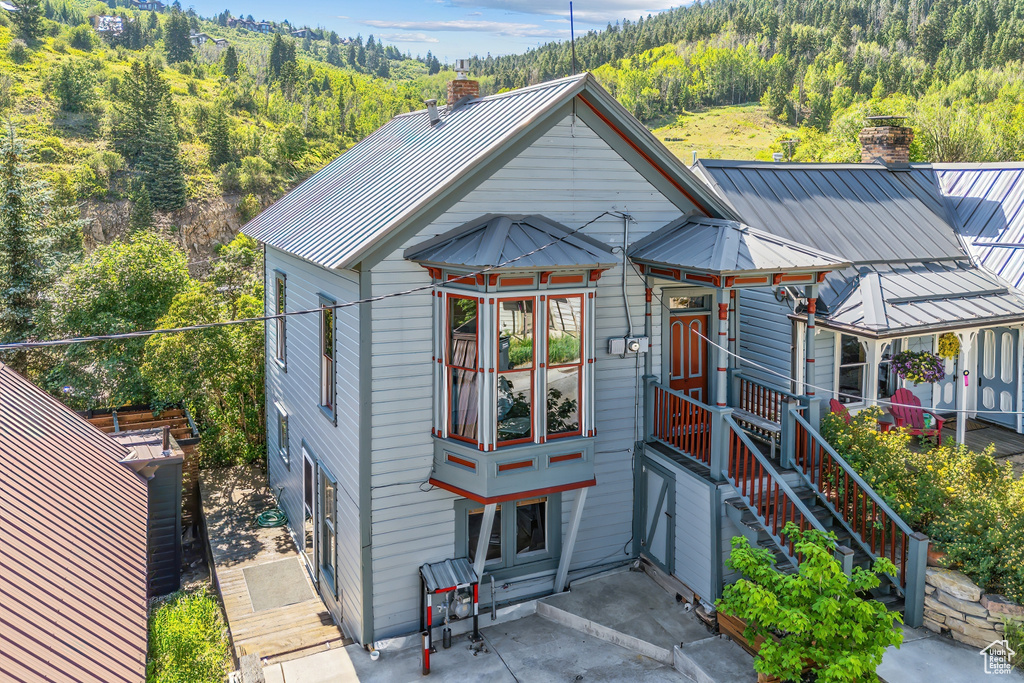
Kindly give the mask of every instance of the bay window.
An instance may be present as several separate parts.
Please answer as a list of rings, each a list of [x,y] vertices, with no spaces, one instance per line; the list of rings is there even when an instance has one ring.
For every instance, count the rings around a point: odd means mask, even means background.
[[[438,311],[443,315],[439,325],[443,371],[438,376],[444,408],[437,411],[439,435],[474,444],[481,450],[492,450],[519,444],[542,443],[550,439],[583,435],[589,428],[585,391],[589,376],[586,307],[593,302],[585,293],[538,292],[525,295],[513,292],[500,296],[475,297],[458,291],[442,291]]]

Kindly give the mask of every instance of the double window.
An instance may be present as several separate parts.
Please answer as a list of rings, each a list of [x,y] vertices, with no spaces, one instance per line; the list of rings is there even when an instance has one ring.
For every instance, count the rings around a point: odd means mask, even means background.
[[[556,557],[559,551],[561,510],[559,493],[547,496],[515,501],[509,501],[497,505],[486,549],[486,566],[489,572],[525,564],[530,564]],[[458,539],[466,546],[458,549],[471,563],[475,561],[485,508],[472,500],[460,501],[457,510]]]
[[[444,379],[446,386],[445,428],[449,437],[477,444],[492,444],[498,447],[582,434],[583,419],[585,336],[584,296],[580,294],[486,299],[451,293],[444,300]]]

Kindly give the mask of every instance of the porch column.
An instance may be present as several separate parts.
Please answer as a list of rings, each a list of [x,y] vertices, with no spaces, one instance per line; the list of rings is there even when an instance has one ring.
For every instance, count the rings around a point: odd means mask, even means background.
[[[478,579],[482,578],[486,560],[487,552],[491,535],[497,504],[486,504],[484,508],[478,540],[475,554],[474,569]]]
[[[866,352],[867,366],[865,376],[865,397],[867,406],[875,406],[878,402],[878,387],[880,379],[878,370],[885,344],[885,342],[875,339],[868,339],[866,342]]]
[[[563,543],[553,591],[558,594],[564,590],[568,572],[582,516],[582,512],[589,487],[577,490],[574,500],[570,518],[569,529]]]
[[[806,322],[805,353],[804,384],[804,393],[809,399],[813,399],[815,395],[813,384],[815,380],[815,321],[816,301],[818,293],[818,285],[812,285],[806,288],[807,305]]]
[[[958,376],[954,378],[956,389],[956,404],[957,408],[956,421],[956,442],[963,446],[966,432],[967,414],[967,396],[969,391],[974,391],[978,379],[971,376],[969,365],[970,348],[976,336],[977,332],[955,332],[960,340],[960,352],[957,365]]]
[[[729,321],[729,290],[718,290],[717,295],[719,321],[717,347],[715,348],[716,368],[715,400],[718,407],[727,407],[728,377]]]
[[[737,368],[739,351],[738,347],[739,341],[738,337],[739,323],[739,291],[730,289],[729,330],[728,346],[730,354],[728,361],[728,367],[733,368]]]

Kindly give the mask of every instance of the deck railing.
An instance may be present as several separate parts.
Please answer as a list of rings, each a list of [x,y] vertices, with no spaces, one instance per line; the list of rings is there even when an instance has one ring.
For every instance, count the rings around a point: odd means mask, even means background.
[[[923,617],[924,579],[929,538],[911,529],[803,417],[792,411],[794,442],[793,457],[795,468],[872,560],[882,557],[888,558],[897,567],[896,576],[889,577],[905,596],[905,622],[912,626],[919,626]]]
[[[758,519],[763,528],[767,531],[781,548],[786,548],[789,557],[794,557],[793,540],[784,538],[782,532],[787,522],[794,522],[802,530],[813,528],[824,533],[826,529],[786,482],[767,457],[763,455],[733,418],[727,415],[723,420],[728,429],[728,453],[727,470],[728,480],[734,490],[740,495],[747,507]]]
[[[737,421],[743,423],[747,429],[763,436],[771,436],[767,434],[762,434],[763,430],[753,423],[746,423],[742,418],[743,413],[755,416],[767,422],[781,424],[783,420],[784,404],[788,402],[793,403],[799,401],[800,397],[791,392],[779,389],[734,369],[730,373],[730,390],[729,405],[739,413],[736,417]]]
[[[650,381],[649,388],[650,405],[648,438],[664,443],[686,454],[705,465],[711,467],[712,443],[712,412],[710,407],[678,391]]]

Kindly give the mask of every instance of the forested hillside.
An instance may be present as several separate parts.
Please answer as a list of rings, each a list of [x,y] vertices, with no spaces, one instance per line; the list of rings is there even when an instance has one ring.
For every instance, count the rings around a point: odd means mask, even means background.
[[[714,0],[672,10],[639,22],[627,22],[579,37],[576,46],[578,69],[592,70],[637,117],[651,121],[717,106],[759,101],[769,115],[800,129],[795,154],[798,159],[855,160],[857,134],[867,113],[907,115],[918,133],[913,156],[921,160],[966,161],[1024,159],[1024,2],[1018,0]],[[474,69],[487,76],[492,88],[513,87],[570,73],[570,45],[561,41],[518,55],[474,60]],[[781,145],[774,145],[771,151],[788,151]]]

